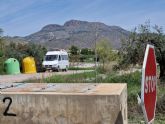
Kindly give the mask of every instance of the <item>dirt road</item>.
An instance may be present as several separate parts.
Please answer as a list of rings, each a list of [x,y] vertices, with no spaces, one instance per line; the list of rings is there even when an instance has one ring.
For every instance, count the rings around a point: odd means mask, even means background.
[[[79,71],[74,71],[60,72],[46,72],[42,73],[30,74],[24,74],[10,75],[0,75],[0,83],[9,83],[20,82],[31,79],[40,79],[52,76],[53,75],[64,75],[71,74],[80,73],[92,71],[93,70],[77,70]]]

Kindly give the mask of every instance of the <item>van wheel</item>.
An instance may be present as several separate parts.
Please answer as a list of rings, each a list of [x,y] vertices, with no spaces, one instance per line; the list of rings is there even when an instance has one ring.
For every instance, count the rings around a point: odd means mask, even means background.
[[[60,67],[58,65],[57,72],[60,72]]]
[[[65,70],[67,73],[68,69],[68,66],[66,66]]]

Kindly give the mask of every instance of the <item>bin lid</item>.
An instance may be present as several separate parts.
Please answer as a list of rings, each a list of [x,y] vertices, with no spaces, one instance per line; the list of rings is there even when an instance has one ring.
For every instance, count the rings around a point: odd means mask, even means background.
[[[9,63],[18,62],[18,60],[14,58],[10,58],[6,60],[5,63]]]
[[[29,56],[30,57],[25,57],[23,60],[23,62],[34,62],[34,58]]]

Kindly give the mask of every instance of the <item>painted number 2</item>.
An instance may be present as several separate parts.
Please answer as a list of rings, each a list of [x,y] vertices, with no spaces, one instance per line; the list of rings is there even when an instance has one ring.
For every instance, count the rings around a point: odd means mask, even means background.
[[[9,101],[8,105],[3,114],[5,116],[16,116],[16,114],[12,113],[10,113],[8,112],[11,104],[12,104],[12,99],[10,97],[6,97],[3,99],[3,103],[5,103],[7,99]]]

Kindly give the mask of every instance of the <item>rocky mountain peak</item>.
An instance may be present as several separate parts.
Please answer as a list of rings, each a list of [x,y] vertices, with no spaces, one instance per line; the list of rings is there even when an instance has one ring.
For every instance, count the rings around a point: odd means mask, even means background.
[[[49,31],[50,32],[55,31],[62,28],[62,26],[57,24],[50,24],[45,26],[40,30],[45,31]]]
[[[65,21],[64,26],[74,26],[83,25],[88,23],[90,22],[85,21],[75,20],[71,20],[66,22]]]

